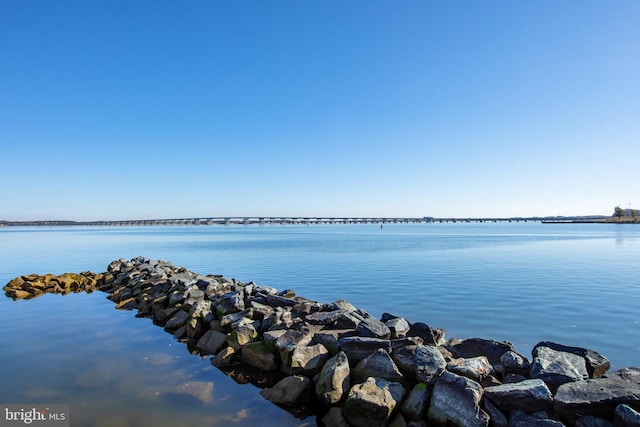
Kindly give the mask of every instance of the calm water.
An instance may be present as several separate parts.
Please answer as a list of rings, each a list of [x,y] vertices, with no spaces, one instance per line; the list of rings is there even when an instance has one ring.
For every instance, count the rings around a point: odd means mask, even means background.
[[[18,274],[103,271],[112,259],[140,256],[165,259],[203,274],[213,273],[283,289],[292,288],[300,295],[323,302],[343,298],[377,316],[386,311],[446,329],[447,337],[478,337],[511,341],[521,353],[530,356],[531,347],[542,339],[591,348],[612,359],[612,369],[640,365],[640,227],[632,225],[546,225],[535,223],[482,224],[428,224],[360,225],[103,228],[0,228],[0,281],[3,285]],[[16,302],[0,297],[0,321],[4,346],[0,346],[0,403],[69,403],[73,426],[119,426],[256,425],[316,425],[313,418],[299,420],[261,398],[256,387],[237,384],[211,366],[207,358],[190,355],[185,346],[146,319],[134,318],[134,312],[116,311],[102,292],[64,296],[48,295],[34,300]]]

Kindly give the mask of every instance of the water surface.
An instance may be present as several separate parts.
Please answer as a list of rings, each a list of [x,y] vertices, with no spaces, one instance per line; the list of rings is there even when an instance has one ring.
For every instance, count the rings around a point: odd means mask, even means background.
[[[0,228],[0,281],[3,285],[18,274],[103,271],[112,259],[140,256],[165,259],[203,274],[217,274],[285,289],[292,288],[300,295],[323,302],[343,298],[379,317],[385,311],[446,329],[447,337],[478,337],[510,341],[526,356],[537,342],[547,340],[591,348],[611,358],[613,369],[640,364],[640,227],[632,225],[562,224],[526,223],[388,224],[382,229],[377,225],[250,226],[19,228]],[[31,301],[0,300],[0,320],[4,327],[0,371],[5,385],[0,391],[0,402],[70,403],[72,425],[105,426],[255,425],[284,425],[315,424],[313,417],[301,421],[262,399],[253,385],[239,385],[210,365],[208,359],[190,355],[185,346],[146,319],[134,318],[134,312],[117,311],[101,292],[63,296],[48,295]]]

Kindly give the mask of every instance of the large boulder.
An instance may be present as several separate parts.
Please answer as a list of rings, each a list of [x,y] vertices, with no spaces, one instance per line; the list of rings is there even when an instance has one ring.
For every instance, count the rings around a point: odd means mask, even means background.
[[[431,398],[428,414],[428,419],[429,425],[440,426],[473,427],[487,427],[489,422],[489,415],[479,406],[483,392],[481,385],[470,379],[445,371],[438,378],[435,383]]]
[[[389,339],[391,336],[391,332],[387,325],[367,313],[364,314],[362,322],[359,322],[356,328],[360,336],[385,339]]]
[[[176,330],[185,325],[189,318],[189,313],[183,310],[179,310],[173,317],[169,319],[165,325],[165,329],[172,332]]]
[[[312,335],[304,332],[293,330],[288,330],[276,339],[275,346],[280,356],[283,366],[290,366],[291,362],[291,355],[298,346],[305,346],[311,342]]]
[[[216,312],[219,318],[221,318],[225,315],[232,313],[240,312],[244,310],[245,308],[243,296],[243,292],[230,292],[222,296],[216,307]]]
[[[391,382],[381,379],[370,377],[364,383],[355,385],[351,389],[344,406],[344,416],[351,426],[356,427],[383,427],[387,425],[391,418],[394,411],[401,401],[405,393],[404,387],[399,383]]]
[[[492,401],[501,411],[508,411],[519,409],[528,412],[532,412],[549,409],[553,408],[553,398],[551,392],[543,381],[539,379],[534,379],[523,381],[518,383],[506,384],[485,388],[484,393],[485,397]]]
[[[274,370],[278,368],[278,365],[276,361],[276,357],[266,344],[262,341],[255,341],[242,347],[241,355],[244,362],[250,365],[266,371]]]
[[[382,378],[394,382],[400,382],[405,380],[402,374],[388,353],[384,349],[379,349],[359,362],[353,370],[353,378],[355,383],[362,383],[369,377]]]
[[[486,378],[494,374],[493,368],[485,356],[480,356],[467,359],[461,358],[452,360],[448,363],[447,368],[449,371],[466,377],[480,383]]]
[[[348,312],[344,310],[335,310],[333,311],[325,311],[313,313],[306,316],[305,319],[309,324],[316,325],[331,325],[336,323],[340,318],[344,314]]]
[[[340,352],[325,363],[317,379],[315,390],[317,396],[320,400],[328,405],[333,405],[342,400],[350,388],[350,371],[349,362],[344,352]]]
[[[431,387],[424,383],[417,383],[413,388],[403,403],[400,410],[403,415],[407,420],[414,421],[420,421],[425,419],[427,414],[431,395]]]
[[[388,327],[391,332],[391,338],[394,339],[401,338],[406,336],[410,329],[410,325],[407,320],[401,317],[395,317],[385,321],[386,326]]]
[[[227,339],[227,335],[217,331],[209,330],[199,339],[196,345],[196,348],[204,353],[211,354],[216,354],[221,347],[225,344]]]
[[[434,345],[440,345],[444,344],[445,332],[443,329],[433,327],[421,322],[416,322],[411,325],[406,335],[410,337],[415,336],[422,338],[424,343]]]
[[[351,363],[355,364],[374,352],[379,349],[383,349],[389,353],[391,350],[391,345],[389,340],[385,340],[383,339],[354,336],[352,337],[346,337],[339,339],[338,344],[340,350],[344,351]]]
[[[640,410],[640,367],[632,367],[616,371],[596,379],[565,383],[559,387],[554,397],[554,410],[563,417],[571,421],[582,416],[591,416],[609,419],[613,419],[614,411],[618,405],[625,404],[636,410]]]
[[[260,393],[263,397],[273,403],[288,406],[294,406],[309,401],[310,393],[312,382],[310,379],[304,376],[295,375],[283,378],[271,388],[261,390]]]
[[[329,351],[333,356],[339,352],[339,342],[340,338],[357,336],[357,331],[354,329],[324,329],[317,332],[313,334],[313,341],[317,343],[323,344]]]
[[[512,344],[507,342],[501,342],[478,338],[471,338],[463,340],[448,347],[457,357],[470,358],[480,356],[486,356],[489,361],[495,370],[501,371],[501,357],[507,352],[511,351],[516,352]]]
[[[586,362],[583,357],[572,353],[556,350],[550,347],[543,345],[538,345],[532,350],[533,357],[533,361],[531,365],[531,378],[540,378],[547,384],[552,392],[555,392],[559,386],[565,383],[573,381],[580,381],[588,378],[589,376],[586,366]]]
[[[627,405],[624,404],[617,407],[614,412],[614,423],[615,427],[640,427],[640,413]]]
[[[330,357],[328,350],[321,344],[314,344],[316,345],[304,346],[297,346],[291,354],[287,365],[283,364],[281,368],[284,372],[291,374],[296,374],[312,376],[320,372],[325,363]]]
[[[420,382],[433,383],[446,367],[446,361],[436,346],[428,345],[409,345],[395,350],[392,354],[392,359],[406,376]]]
[[[508,351],[503,354],[500,359],[500,362],[502,366],[502,373],[503,377],[513,374],[520,375],[526,377],[530,374],[530,363],[527,358],[513,351]]]
[[[540,342],[534,347],[546,347],[558,351],[575,354],[585,359],[586,366],[589,378],[598,378],[606,374],[610,366],[610,361],[602,355],[592,350],[578,347],[567,346],[551,342]]]

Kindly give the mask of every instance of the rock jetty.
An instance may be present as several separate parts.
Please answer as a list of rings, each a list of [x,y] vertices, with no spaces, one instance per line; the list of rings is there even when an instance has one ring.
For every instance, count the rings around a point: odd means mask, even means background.
[[[137,317],[149,317],[177,339],[186,342],[191,352],[211,357],[211,363],[240,382],[251,382],[261,388],[260,394],[266,399],[300,416],[316,415],[319,426],[457,426],[464,427],[577,426],[640,426],[640,367],[632,367],[609,373],[609,360],[593,350],[547,342],[537,343],[530,358],[516,352],[511,343],[478,338],[446,340],[442,329],[387,313],[379,319],[343,300],[323,304],[297,295],[293,290],[279,290],[251,282],[244,283],[217,275],[201,275],[164,261],[139,257],[131,260],[120,259],[110,263],[106,272],[16,277],[3,288],[7,296],[16,300],[32,298],[48,293],[90,292],[96,290],[106,292],[118,309],[137,310]]]

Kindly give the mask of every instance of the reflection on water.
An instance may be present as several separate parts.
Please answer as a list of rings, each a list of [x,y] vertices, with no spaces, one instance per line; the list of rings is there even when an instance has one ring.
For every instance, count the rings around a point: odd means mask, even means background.
[[[263,399],[252,385],[239,385],[209,364],[209,359],[189,354],[186,345],[174,341],[172,336],[146,319],[134,318],[135,312],[116,311],[112,302],[105,299],[105,293],[95,292],[91,294],[75,294],[64,296],[47,295],[36,300],[14,302],[3,298],[0,307],[3,319],[13,318],[17,328],[6,332],[12,345],[0,347],[0,356],[4,363],[0,367],[3,383],[15,386],[0,388],[0,401],[11,403],[64,403],[70,405],[72,426],[219,426],[227,425],[250,426],[259,422],[266,425],[300,425],[307,422],[315,423],[315,419],[299,420]],[[30,309],[41,301],[46,303],[36,308],[37,316],[25,314],[24,309]]]

